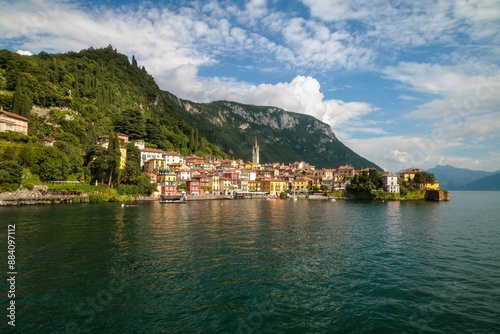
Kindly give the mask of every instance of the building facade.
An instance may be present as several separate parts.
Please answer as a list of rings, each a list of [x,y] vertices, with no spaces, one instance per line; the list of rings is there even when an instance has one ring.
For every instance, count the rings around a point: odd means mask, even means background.
[[[386,173],[388,174],[384,174],[381,178],[383,186],[384,191],[388,192],[389,193],[399,193],[400,191],[400,187],[398,183],[398,179],[396,175],[392,173]]]
[[[4,132],[9,131],[18,132],[27,135],[28,133],[28,119],[17,114],[5,111],[0,109],[0,132]]]

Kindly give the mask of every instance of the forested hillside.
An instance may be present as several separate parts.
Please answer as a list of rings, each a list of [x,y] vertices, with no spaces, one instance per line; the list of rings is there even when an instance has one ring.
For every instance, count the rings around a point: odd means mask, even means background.
[[[27,169],[42,181],[76,179],[86,182],[108,181],[112,163],[112,153],[95,145],[100,136],[113,133],[128,134],[131,140],[144,139],[147,146],[175,150],[184,155],[192,154],[226,156],[220,149],[207,141],[198,131],[183,120],[167,105],[159,88],[144,67],[139,66],[134,57],[130,60],[109,46],[102,49],[89,49],[61,54],[50,54],[43,52],[35,56],[24,56],[5,50],[0,50],[0,109],[16,113],[29,119],[29,129],[28,136],[1,133],[0,161],[14,161],[22,168]],[[119,175],[112,178],[115,185],[135,179]],[[56,145],[47,147],[43,142],[55,139]],[[9,170],[14,167],[9,162]]]
[[[164,92],[166,99],[184,120],[197,127],[202,135],[231,155],[245,159],[250,160],[254,138],[258,138],[260,149],[261,163],[274,162],[291,163],[295,161],[305,161],[319,167],[336,168],[347,163],[357,168],[374,167],[381,170],[376,164],[360,156],[342,143],[334,134],[330,126],[309,115],[286,111],[277,107],[248,105],[227,101],[217,101],[209,103],[196,103],[181,99],[168,92]]]
[[[14,112],[30,119],[30,134],[40,138],[47,134],[56,136],[63,132],[68,132],[76,136],[81,144],[90,144],[95,139],[89,133],[99,136],[114,131],[128,134],[131,139],[144,139],[153,146],[165,149],[174,149],[189,155],[190,134],[196,130],[182,120],[165,103],[161,92],[153,79],[144,68],[139,66],[133,56],[131,63],[127,57],[110,47],[101,49],[89,49],[61,54],[50,54],[43,52],[35,56],[22,56],[7,50],[0,50],[0,105],[5,110]],[[202,137],[198,137],[196,148],[202,148],[199,153],[214,154],[218,155],[223,153]],[[32,106],[43,108],[35,108],[34,113],[30,113]]]

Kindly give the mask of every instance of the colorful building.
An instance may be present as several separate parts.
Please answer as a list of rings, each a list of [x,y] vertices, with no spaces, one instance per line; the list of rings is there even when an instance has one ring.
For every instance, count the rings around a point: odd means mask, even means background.
[[[279,196],[283,191],[284,193],[287,189],[287,182],[282,180],[274,179],[265,179],[260,181],[260,183],[261,191],[267,193],[272,196]]]

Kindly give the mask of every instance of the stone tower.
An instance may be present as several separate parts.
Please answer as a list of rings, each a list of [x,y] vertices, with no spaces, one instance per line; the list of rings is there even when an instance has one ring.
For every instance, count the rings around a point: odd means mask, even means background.
[[[253,150],[253,155],[252,162],[255,164],[259,164],[259,148],[256,136],[254,139]]]

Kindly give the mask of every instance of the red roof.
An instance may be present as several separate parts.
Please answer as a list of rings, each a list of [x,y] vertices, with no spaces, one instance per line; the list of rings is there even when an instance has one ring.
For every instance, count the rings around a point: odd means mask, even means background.
[[[148,148],[145,148],[140,150],[142,152],[158,153],[163,153],[163,150],[159,149]]]
[[[404,170],[399,173],[401,174],[415,174],[419,172],[420,170],[417,168],[411,168]]]
[[[14,113],[5,111],[0,109],[0,114],[4,114],[9,117],[14,118],[28,122],[28,119],[24,117]]]

